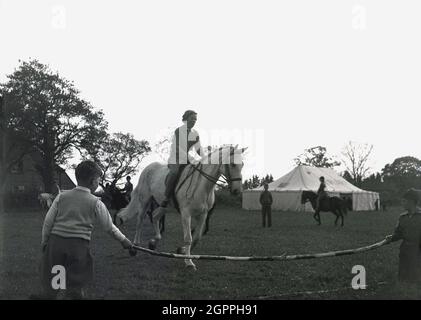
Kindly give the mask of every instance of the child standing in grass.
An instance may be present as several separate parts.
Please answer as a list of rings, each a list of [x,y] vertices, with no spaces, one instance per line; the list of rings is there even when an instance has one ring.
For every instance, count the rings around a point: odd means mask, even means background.
[[[400,215],[398,223],[394,231],[393,235],[386,237],[390,242],[402,240],[399,256],[399,281],[403,283],[421,284],[421,209],[418,205],[420,201],[419,198],[419,191],[414,189],[409,189],[403,196],[402,201],[403,207],[407,211]]]
[[[105,231],[122,244],[123,248],[128,249],[132,247],[132,243],[127,239],[113,223],[110,215],[105,205],[96,197],[92,193],[98,188],[101,170],[94,161],[83,161],[77,167],[75,172],[78,186],[71,190],[59,194],[54,201],[45,218],[42,233],[42,259],[41,276],[45,299],[56,299],[58,291],[52,287],[52,280],[55,275],[52,271],[53,266],[60,265],[64,267],[66,283],[66,298],[75,299],[81,299],[85,297],[84,290],[93,277],[93,263],[90,251],[90,243],[94,222],[98,222]]]

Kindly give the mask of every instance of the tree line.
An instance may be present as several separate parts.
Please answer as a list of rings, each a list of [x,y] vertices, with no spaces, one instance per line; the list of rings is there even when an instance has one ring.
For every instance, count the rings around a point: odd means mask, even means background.
[[[136,173],[138,167],[143,158],[151,151],[149,141],[136,139],[132,134],[119,132],[111,134],[108,130],[108,123],[102,110],[94,108],[89,102],[81,98],[80,91],[75,87],[74,83],[51,70],[49,66],[41,63],[37,60],[32,59],[28,61],[20,61],[18,66],[13,73],[7,76],[7,81],[0,84],[0,210],[3,209],[5,192],[7,181],[7,173],[27,155],[35,152],[39,155],[41,160],[36,165],[36,169],[43,181],[45,192],[51,192],[55,183],[54,173],[56,165],[69,166],[68,160],[77,154],[83,159],[89,158],[97,161],[103,167],[102,185],[107,181],[113,184],[128,175]]]

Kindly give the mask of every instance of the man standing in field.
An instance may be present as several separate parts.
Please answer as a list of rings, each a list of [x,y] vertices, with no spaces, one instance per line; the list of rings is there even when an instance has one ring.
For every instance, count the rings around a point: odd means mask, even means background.
[[[421,208],[419,207],[420,201],[420,190],[410,189],[402,196],[402,206],[406,211],[400,215],[397,225],[392,235],[385,237],[390,242],[402,240],[399,255],[399,271],[398,278],[401,283],[421,286]]]
[[[124,194],[126,199],[128,203],[131,201],[131,194],[133,190],[133,184],[131,182],[131,178],[132,177],[128,176],[126,178],[127,181],[124,188],[125,194]]]
[[[268,185],[266,182],[264,185],[264,191],[261,193],[260,198],[260,203],[262,207],[262,224],[264,228],[266,225],[266,218],[268,222],[268,227],[271,227],[272,223],[271,218],[271,206],[273,202],[273,199],[270,191],[268,191]]]

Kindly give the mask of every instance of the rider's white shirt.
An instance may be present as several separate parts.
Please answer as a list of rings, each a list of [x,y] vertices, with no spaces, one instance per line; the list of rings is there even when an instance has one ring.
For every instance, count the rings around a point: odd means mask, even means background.
[[[191,129],[187,138],[187,127],[185,123],[184,125],[179,128],[179,160],[177,163],[177,147],[176,136],[174,132],[171,142],[170,155],[168,161],[169,164],[187,163],[187,158],[189,163],[196,164],[200,162],[202,158],[199,154],[204,155],[203,150],[199,140],[187,151],[187,141],[196,141],[199,136],[198,132],[194,129]]]

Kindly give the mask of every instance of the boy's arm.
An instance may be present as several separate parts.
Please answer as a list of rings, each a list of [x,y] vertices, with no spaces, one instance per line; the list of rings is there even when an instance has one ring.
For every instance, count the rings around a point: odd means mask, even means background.
[[[44,248],[48,240],[51,231],[54,224],[54,222],[58,212],[58,203],[60,195],[57,195],[47,213],[45,218],[42,230],[42,239],[41,244]]]
[[[111,235],[111,236],[122,244],[124,248],[129,248],[133,245],[118,228],[113,224],[111,216],[108,210],[105,205],[102,201],[98,200],[96,206],[96,216],[99,223],[104,231]]]
[[[402,229],[400,223],[400,217],[393,233],[393,234],[390,239],[391,242],[396,241],[403,239],[403,234]]]

